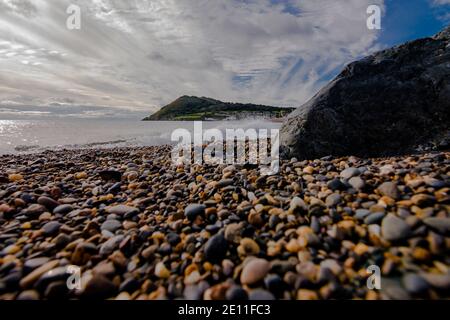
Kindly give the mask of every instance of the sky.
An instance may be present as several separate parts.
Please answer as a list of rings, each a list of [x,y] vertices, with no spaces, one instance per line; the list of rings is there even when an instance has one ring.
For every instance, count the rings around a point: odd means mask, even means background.
[[[149,114],[182,95],[206,96],[225,101],[296,107],[304,103],[337,74],[348,63],[378,50],[410,40],[435,34],[450,22],[450,0],[168,0],[0,0],[0,118],[65,116],[92,118],[99,117],[138,117]],[[368,16],[366,10],[369,5],[377,5],[382,9],[381,30],[369,30],[366,23]],[[67,9],[71,4],[80,7],[80,29],[67,29]]]

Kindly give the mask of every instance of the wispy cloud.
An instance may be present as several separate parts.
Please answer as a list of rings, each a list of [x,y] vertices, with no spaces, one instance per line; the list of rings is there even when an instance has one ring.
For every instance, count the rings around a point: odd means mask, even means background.
[[[0,100],[26,105],[47,106],[57,103],[75,106],[91,105],[151,111],[183,94],[209,96],[224,100],[298,106],[313,94],[346,63],[377,48],[377,32],[366,29],[366,9],[369,4],[378,4],[384,8],[383,0],[350,0],[339,2],[332,0],[228,0],[144,0],[140,1],[90,0],[56,1],[34,0],[0,0]],[[82,30],[66,30],[66,9],[71,2],[81,7]]]
[[[450,0],[430,0],[433,7],[441,9],[441,10],[436,11],[436,15],[438,19],[442,21],[447,23],[450,22]]]

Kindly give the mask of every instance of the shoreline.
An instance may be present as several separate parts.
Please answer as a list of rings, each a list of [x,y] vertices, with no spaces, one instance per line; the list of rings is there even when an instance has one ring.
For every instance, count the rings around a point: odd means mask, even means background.
[[[379,299],[450,298],[449,252],[450,152],[433,152],[382,158],[341,157],[299,161],[281,160],[279,175],[262,177],[254,166],[207,166],[173,167],[170,157],[170,145],[147,147],[128,147],[64,150],[0,156],[0,299],[96,298],[101,299],[245,299]],[[69,290],[66,285],[68,265],[81,267],[81,290]],[[381,270],[381,290],[368,290],[366,283],[370,275],[366,269],[374,264]]]

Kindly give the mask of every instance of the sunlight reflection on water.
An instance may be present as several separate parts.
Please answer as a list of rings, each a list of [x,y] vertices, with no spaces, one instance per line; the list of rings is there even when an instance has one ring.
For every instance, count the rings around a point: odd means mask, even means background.
[[[124,120],[92,120],[72,119],[70,120],[0,120],[0,154],[5,154],[21,152],[34,152],[48,149],[94,147],[129,146],[139,146],[158,145],[170,143],[171,133],[178,128],[184,128],[193,131],[193,122],[176,122],[168,121],[148,122]],[[217,128],[223,130],[227,128],[256,128],[279,128],[281,124],[262,120],[247,120],[245,121],[225,121],[203,122],[203,128]]]

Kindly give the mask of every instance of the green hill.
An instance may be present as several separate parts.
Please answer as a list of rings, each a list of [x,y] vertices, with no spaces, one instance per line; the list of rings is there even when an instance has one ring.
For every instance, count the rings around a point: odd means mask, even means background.
[[[230,103],[204,97],[182,96],[173,102],[163,107],[155,113],[143,119],[145,121],[156,121],[160,120],[181,121],[206,120],[228,120],[252,118],[269,118],[271,119],[282,118],[292,112],[295,108],[284,108],[252,104]]]

